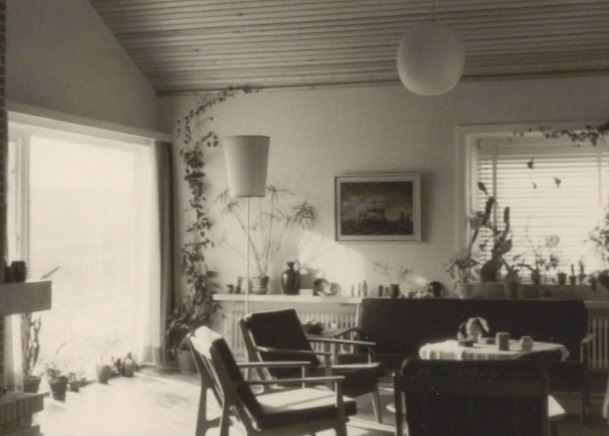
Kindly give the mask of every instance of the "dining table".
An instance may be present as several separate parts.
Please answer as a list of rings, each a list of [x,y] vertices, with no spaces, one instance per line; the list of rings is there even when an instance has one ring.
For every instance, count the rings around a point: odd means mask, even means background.
[[[551,358],[563,360],[567,359],[569,355],[569,351],[565,345],[557,343],[538,341],[533,341],[531,349],[523,349],[520,340],[510,339],[508,349],[501,350],[493,340],[481,341],[470,343],[463,343],[457,340],[451,339],[442,341],[429,343],[422,346],[419,350],[419,357],[422,359],[457,360],[513,360],[523,358]]]

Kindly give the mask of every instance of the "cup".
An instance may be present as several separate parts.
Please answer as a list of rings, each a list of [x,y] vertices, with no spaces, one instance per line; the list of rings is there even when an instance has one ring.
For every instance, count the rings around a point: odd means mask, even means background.
[[[507,332],[497,332],[496,335],[496,343],[499,351],[507,351],[509,350],[509,346],[510,334]]]

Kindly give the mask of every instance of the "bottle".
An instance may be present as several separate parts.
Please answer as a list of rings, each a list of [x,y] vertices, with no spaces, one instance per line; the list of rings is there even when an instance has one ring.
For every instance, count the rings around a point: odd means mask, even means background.
[[[368,295],[368,286],[366,280],[364,280],[362,286],[362,293],[363,297],[367,297]]]

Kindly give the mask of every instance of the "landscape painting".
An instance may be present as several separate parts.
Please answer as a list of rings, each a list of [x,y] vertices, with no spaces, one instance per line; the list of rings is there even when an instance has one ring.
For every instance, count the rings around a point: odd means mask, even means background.
[[[420,174],[393,174],[389,175],[342,176],[336,178],[335,190],[336,212],[336,239],[344,241],[355,240],[420,240],[421,236],[420,209]]]

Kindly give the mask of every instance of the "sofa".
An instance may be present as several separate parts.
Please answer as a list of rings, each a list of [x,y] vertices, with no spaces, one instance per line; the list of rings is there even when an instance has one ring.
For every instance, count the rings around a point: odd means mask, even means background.
[[[587,310],[582,300],[502,299],[408,299],[364,298],[359,308],[357,327],[351,330],[357,339],[374,342],[375,359],[388,371],[398,370],[405,358],[417,358],[419,348],[427,343],[456,337],[459,325],[471,317],[482,317],[488,321],[491,336],[500,331],[510,332],[512,339],[527,335],[535,340],[562,343],[570,350],[567,361],[549,360],[545,363],[550,382],[550,391],[580,391],[582,395],[582,417],[588,400],[587,355],[586,346],[590,344],[592,338],[587,333]],[[359,358],[355,355],[345,357],[346,361]]]

